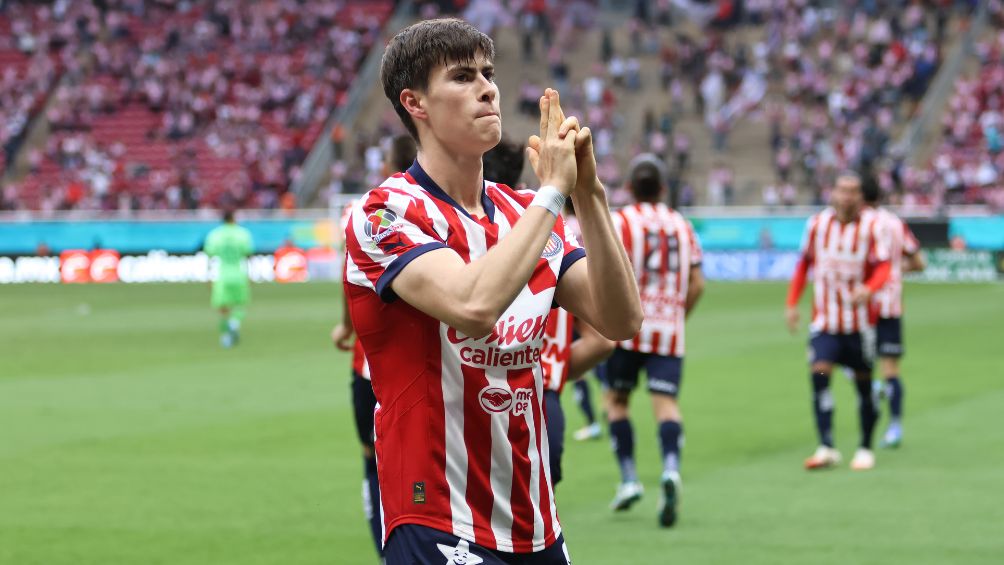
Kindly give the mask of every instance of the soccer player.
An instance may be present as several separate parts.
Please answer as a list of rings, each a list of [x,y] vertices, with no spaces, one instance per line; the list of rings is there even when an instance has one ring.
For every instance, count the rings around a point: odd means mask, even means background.
[[[366,353],[378,406],[375,415],[376,445],[387,563],[486,563],[566,564],[570,561],[557,518],[549,467],[540,348],[548,313],[555,301],[611,339],[623,339],[635,334],[642,318],[637,290],[609,217],[604,189],[596,177],[590,130],[563,115],[557,92],[547,88],[541,100],[540,135],[531,137],[527,155],[542,186],[535,192],[519,192],[482,177],[482,156],[500,141],[499,93],[493,75],[493,41],[465,22],[451,19],[422,21],[395,35],[384,52],[381,73],[385,93],[420,148],[414,165],[367,193],[353,212],[348,230],[345,284],[353,324]],[[568,242],[559,211],[570,194],[583,221],[585,250]]]
[[[379,486],[374,445],[374,415],[376,400],[370,380],[369,367],[360,340],[353,340],[354,332],[349,312],[347,299],[343,293],[342,321],[332,329],[331,338],[335,346],[342,351],[352,351],[351,390],[356,428],[362,449],[364,468],[364,477],[362,491],[363,507],[378,554],[383,557]],[[394,136],[383,165],[385,176],[406,170],[414,161],[417,151],[416,143],[409,134]],[[351,212],[351,207],[342,218],[342,229],[347,228]]]
[[[219,266],[217,276],[211,287],[211,305],[220,312],[220,343],[226,349],[238,344],[241,322],[245,314],[245,309],[250,299],[250,287],[247,270],[246,260],[252,253],[254,249],[252,237],[249,231],[235,222],[235,210],[226,208],[223,212],[223,224],[210,231],[205,241],[204,250],[207,255],[218,258]]]
[[[866,204],[878,212],[880,224],[887,234],[889,247],[890,267],[889,282],[874,296],[874,301],[879,310],[876,328],[876,340],[881,376],[885,383],[884,395],[889,401],[890,422],[879,445],[892,448],[898,447],[902,440],[902,412],[904,392],[898,361],[904,353],[902,337],[902,276],[904,272],[922,271],[926,266],[926,260],[918,241],[906,223],[887,209],[880,207],[880,189],[874,178],[870,177],[863,182],[863,195]]]
[[[840,454],[834,447],[832,428],[834,405],[829,386],[834,365],[840,364],[854,372],[854,382],[858,397],[861,432],[859,446],[851,462],[852,470],[867,470],[874,467],[875,459],[872,449],[872,435],[878,416],[877,407],[871,393],[872,361],[874,345],[872,312],[869,306],[873,295],[885,285],[890,273],[888,245],[877,212],[864,206],[860,176],[850,171],[839,175],[832,193],[832,205],[808,220],[801,249],[801,256],[791,282],[787,299],[786,318],[791,333],[797,331],[799,319],[798,304],[810,267],[813,272],[813,311],[810,329],[812,403],[820,445],[803,465],[810,470],[832,467],[840,462]]]
[[[631,392],[637,386],[641,369],[645,369],[662,452],[661,498],[658,519],[661,526],[672,527],[677,519],[681,482],[679,466],[683,435],[682,417],[677,400],[682,378],[685,320],[693,311],[703,291],[704,281],[701,269],[701,247],[691,224],[678,212],[664,204],[666,193],[664,169],[658,157],[647,154],[637,157],[632,163],[629,174],[629,187],[635,202],[614,214],[615,225],[630,259],[639,288],[644,312],[644,320],[640,332],[620,342],[605,366],[606,402],[610,436],[622,479],[610,507],[616,511],[626,510],[642,497],[643,489],[637,475],[634,454],[634,433],[630,419],[629,402]]]
[[[544,333],[541,354],[541,363],[545,385],[544,396],[544,410],[547,426],[552,484],[556,487],[562,478],[562,467],[561,463],[564,447],[565,417],[560,401],[560,395],[567,381],[580,382],[584,373],[609,356],[615,345],[585,323],[576,319],[566,310],[560,307],[551,310]],[[502,141],[483,156],[484,177],[494,179],[497,183],[512,187],[517,186],[524,166],[524,148],[503,136]],[[566,216],[566,244],[577,245],[578,225]]]

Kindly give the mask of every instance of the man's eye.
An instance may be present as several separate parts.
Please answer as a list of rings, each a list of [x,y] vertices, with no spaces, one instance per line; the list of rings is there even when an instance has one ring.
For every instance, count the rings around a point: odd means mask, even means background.
[[[470,77],[466,74],[462,74],[456,76],[455,80],[462,82],[466,82],[470,80]]]
[[[488,72],[490,73],[484,73],[485,78],[490,82],[494,82],[495,78],[495,74],[492,72]]]

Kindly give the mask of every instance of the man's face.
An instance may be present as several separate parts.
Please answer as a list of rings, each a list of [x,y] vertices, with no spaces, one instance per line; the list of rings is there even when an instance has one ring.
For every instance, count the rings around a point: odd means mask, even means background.
[[[833,207],[842,215],[847,216],[852,216],[856,215],[863,205],[863,200],[860,181],[856,178],[851,176],[842,176],[837,179],[836,185],[831,195]]]
[[[501,138],[501,120],[498,88],[494,81],[494,68],[492,63],[479,52],[474,61],[454,62],[437,66],[431,71],[427,89],[423,96],[428,117],[426,122],[427,128],[421,135],[433,135],[445,147],[459,153],[483,154],[498,144]]]

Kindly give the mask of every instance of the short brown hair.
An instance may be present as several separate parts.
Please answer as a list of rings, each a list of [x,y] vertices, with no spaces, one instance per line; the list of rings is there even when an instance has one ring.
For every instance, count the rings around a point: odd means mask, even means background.
[[[491,61],[495,55],[494,43],[489,37],[468,23],[458,19],[450,18],[421,21],[406,28],[392,39],[385,50],[381,64],[381,79],[385,95],[391,102],[396,112],[411,135],[418,141],[417,129],[410,115],[400,101],[400,93],[405,89],[425,90],[428,86],[430,73],[439,64],[473,61],[479,52]]]
[[[640,202],[657,202],[661,194],[663,183],[660,170],[656,163],[649,161],[644,161],[636,163],[630,172],[629,183],[629,189],[636,200]]]

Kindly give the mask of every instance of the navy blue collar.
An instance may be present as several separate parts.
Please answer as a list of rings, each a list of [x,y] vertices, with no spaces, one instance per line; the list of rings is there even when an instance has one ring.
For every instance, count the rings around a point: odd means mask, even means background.
[[[419,185],[433,196],[449,204],[471,219],[476,221],[473,217],[438,185],[424,170],[416,159],[407,172]],[[489,221],[494,223],[495,205],[489,197],[483,180],[481,195],[482,206]]]

